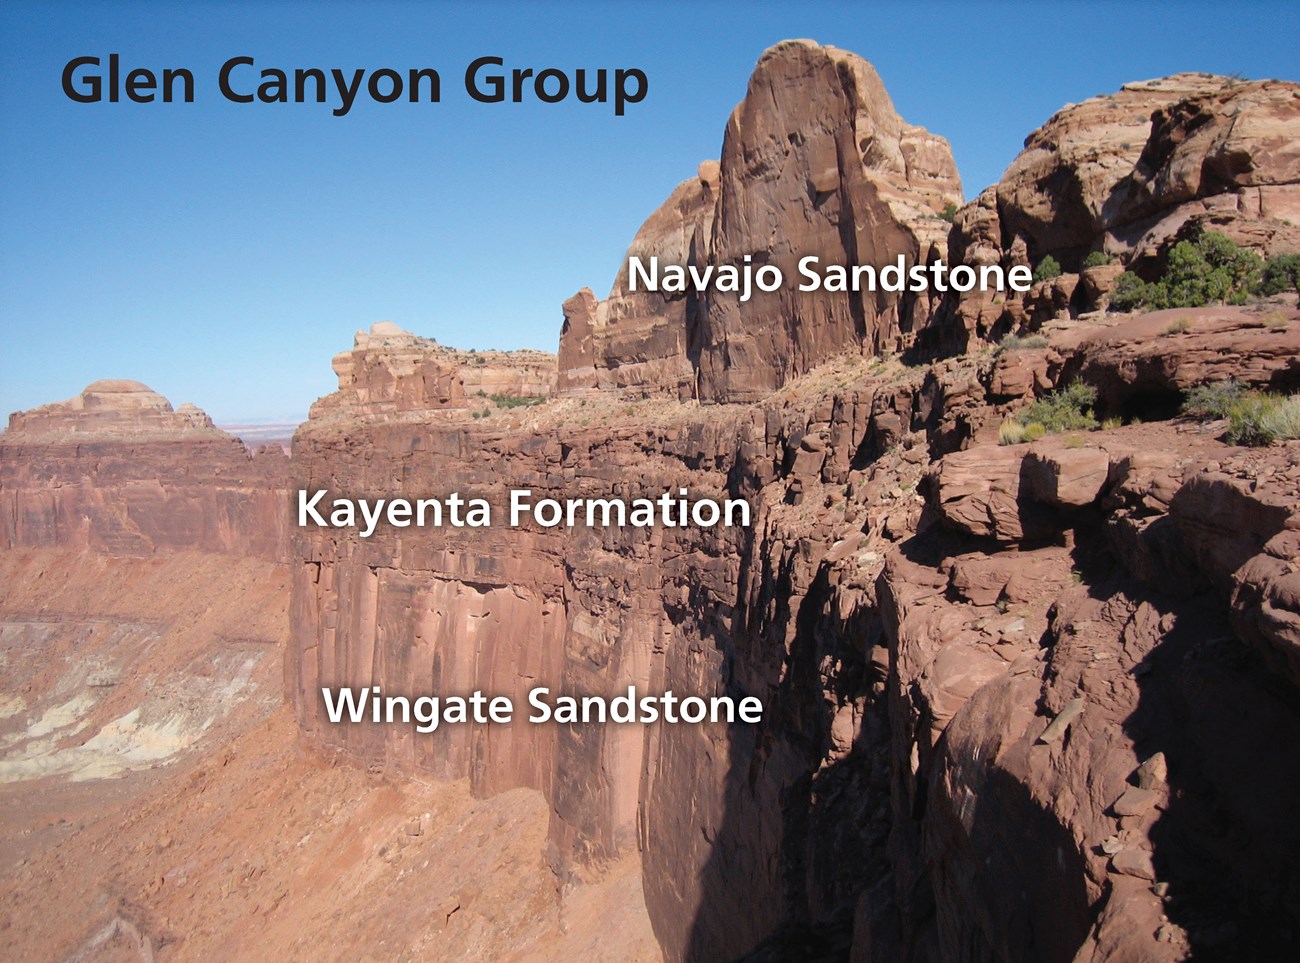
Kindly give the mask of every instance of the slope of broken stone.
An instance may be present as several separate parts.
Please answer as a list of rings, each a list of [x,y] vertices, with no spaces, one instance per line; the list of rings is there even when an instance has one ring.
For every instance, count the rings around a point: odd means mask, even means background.
[[[0,642],[7,671],[0,728],[0,907],[0,954],[13,959],[219,959],[277,954],[287,959],[351,959],[389,951],[430,958],[561,959],[580,954],[606,960],[659,960],[642,904],[636,858],[612,866],[604,880],[559,891],[543,855],[548,813],[540,795],[523,790],[476,802],[463,783],[396,785],[302,751],[291,717],[281,707],[280,644],[287,633],[287,572],[264,561],[209,554],[141,560],[53,550],[0,551]],[[141,722],[107,741],[92,736],[135,709]],[[20,728],[43,721],[52,728],[39,755]]]
[[[84,783],[172,765],[196,746],[202,749],[266,713],[268,700],[277,704],[281,667],[277,646],[286,634],[287,574],[282,567],[259,558],[190,553],[150,559],[105,558],[92,553],[54,549],[13,549],[0,553],[0,647],[6,671],[5,710],[0,721],[0,777],[11,796],[21,797],[24,787],[59,777]]]

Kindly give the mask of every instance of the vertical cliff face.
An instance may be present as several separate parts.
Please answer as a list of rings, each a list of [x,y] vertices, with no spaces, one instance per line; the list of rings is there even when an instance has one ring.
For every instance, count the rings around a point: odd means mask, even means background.
[[[786,278],[800,280],[799,259],[816,255],[822,265],[889,264],[902,254],[908,264],[924,262],[942,253],[947,224],[937,217],[947,204],[961,202],[960,182],[946,141],[900,119],[874,68],[856,55],[806,42],[786,42],[767,51],[757,65],[745,99],[732,114],[723,142],[719,211],[710,250],[713,264],[740,264],[745,257],[778,266]],[[700,398],[715,401],[754,401],[830,356],[848,350],[874,354],[906,344],[906,336],[929,320],[929,303],[874,293],[797,292],[792,284],[745,302],[727,292],[711,292],[702,307],[696,339],[700,371]]]
[[[71,400],[13,414],[7,431],[0,435],[0,543],[5,547],[58,547],[99,551],[116,555],[145,555],[193,550],[283,559],[288,551],[288,521],[285,509],[287,460],[281,451],[269,449],[251,455],[238,440],[218,430],[201,410],[187,404],[174,411],[166,399],[136,381],[98,381]]]
[[[926,457],[923,427],[935,430],[937,446],[965,438],[977,395],[972,367],[912,371],[861,362],[825,376],[806,393],[721,409],[591,398],[449,423],[436,412],[416,423],[341,418],[304,424],[294,442],[295,487],[329,489],[331,497],[401,491],[406,497],[484,497],[495,507],[497,523],[489,529],[381,529],[363,539],[355,531],[298,530],[295,536],[294,631],[287,680],[302,728],[313,740],[383,770],[467,777],[482,794],[522,785],[542,789],[553,809],[549,838],[555,867],[564,879],[598,873],[600,865],[624,852],[640,851],[645,899],[665,954],[674,959],[730,958],[749,951],[784,926],[815,924],[849,939],[851,915],[863,887],[885,880],[884,638],[875,620],[872,583],[884,556],[876,540],[899,539],[920,512],[915,494],[894,490],[890,479],[863,471],[871,459],[892,446],[909,445],[906,464],[913,476]],[[399,727],[325,723],[320,686],[380,685],[386,693],[462,694],[476,689],[509,695],[526,706],[526,692],[547,685],[555,695],[621,695],[630,684],[643,692],[759,697],[768,708],[762,725],[533,725],[445,727],[427,736]],[[752,528],[511,529],[502,523],[508,488],[530,488],[534,498],[636,497],[687,488],[693,497],[744,497],[753,508]],[[826,397],[824,377],[862,386]],[[863,525],[889,535],[865,537]]]
[[[1045,342],[937,360],[921,342],[907,366],[887,353],[926,336],[982,336],[1041,310],[1070,313],[1074,287],[1059,281],[1018,302],[970,299],[953,306],[849,294],[673,297],[631,291],[625,271],[604,303],[585,290],[566,303],[556,398],[538,406],[473,402],[468,355],[381,327],[335,361],[341,390],[318,403],[294,440],[292,486],[339,497],[486,498],[494,508],[491,528],[296,529],[293,536],[293,629],[285,682],[308,740],[382,772],[464,778],[482,795],[526,785],[548,798],[548,862],[563,883],[594,876],[622,853],[640,853],[645,904],[667,959],[1169,960],[1238,943],[1263,956],[1278,950],[1296,926],[1289,874],[1299,840],[1273,799],[1291,798],[1295,769],[1233,748],[1295,732],[1295,509],[1300,497],[1296,443],[1259,456],[1226,447],[1209,427],[1167,420],[1185,389],[1232,375],[1257,388],[1296,389],[1300,315],[1286,306],[1180,312],[1177,340],[1167,338],[1170,314],[1086,321],[1047,330]],[[945,144],[899,120],[872,69],[853,55],[796,41],[769,50],[728,126],[720,163],[682,185],[636,236],[632,252],[706,266],[770,259],[792,277],[799,256],[840,263],[925,260],[943,253],[943,209],[959,192]],[[954,254],[973,263],[1026,263],[1039,245],[1068,250],[1129,235],[1123,215],[1140,179],[1190,218],[1253,185],[1203,175],[1189,200],[1169,183],[1228,166],[1261,187],[1289,155],[1273,133],[1241,146],[1254,105],[1284,95],[1274,84],[1224,97],[1217,82],[1175,78],[1126,91],[1121,121],[1090,149],[1108,104],[1069,108],[1038,132],[1002,184],[957,214]],[[410,726],[327,723],[321,687],[379,685],[386,694],[506,694],[522,709],[531,688],[575,696],[651,692],[759,697],[766,710],[759,725],[446,725],[420,736]],[[530,489],[532,499],[652,496],[684,488],[694,497],[743,498],[753,508],[750,528],[512,528],[504,522],[509,490]],[[1002,418],[1079,376],[1097,388],[1097,414],[1142,417],[1148,424],[998,446]],[[1126,138],[1149,123],[1155,132],[1140,150]]]
[[[873,67],[857,55],[805,41],[787,41],[766,51],[756,66],[746,96],[727,122],[720,162],[702,164],[698,178],[683,183],[639,231],[627,256],[659,256],[662,263],[710,268],[775,265],[787,280],[780,290],[742,301],[739,293],[716,291],[669,296],[628,292],[626,260],[608,300],[599,303],[588,291],[567,301],[560,350],[560,393],[600,387],[640,396],[657,394],[713,402],[753,402],[842,351],[872,355],[907,347],[934,316],[930,298],[859,292],[798,292],[800,258],[818,256],[821,265],[884,265],[903,255],[908,264],[927,262],[944,254],[948,225],[939,215],[962,200],[960,182],[946,140],[901,120]]]

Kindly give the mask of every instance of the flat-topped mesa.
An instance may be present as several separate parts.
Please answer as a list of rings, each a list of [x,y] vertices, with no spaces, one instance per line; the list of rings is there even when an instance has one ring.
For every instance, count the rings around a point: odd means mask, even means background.
[[[6,443],[43,443],[53,441],[203,439],[227,439],[228,435],[215,427],[210,419],[201,409],[187,403],[174,410],[167,399],[140,382],[127,380],[100,380],[89,385],[79,394],[70,399],[11,414],[4,438]]]
[[[661,262],[706,267],[775,264],[786,279],[779,290],[742,301],[739,294],[715,290],[674,295],[628,292],[626,258],[608,300],[599,303],[585,290],[566,302],[561,344],[559,389],[562,394],[600,388],[644,395],[693,396],[709,402],[756,401],[830,357],[847,351],[875,353],[906,347],[933,314],[929,298],[860,292],[798,291],[800,258],[816,256],[820,267],[892,263],[900,254],[912,264],[944,256],[948,227],[940,213],[962,200],[959,180],[947,141],[901,120],[873,67],[855,54],[803,40],[782,42],[765,52],[757,64],[746,95],[727,124],[720,163],[702,165],[698,176],[680,185],[640,229],[627,255],[658,255]]]
[[[332,364],[339,381],[338,391],[315,402],[309,416],[315,421],[354,417],[368,418],[442,410],[466,410],[490,396],[546,400],[555,393],[555,355],[535,350],[497,351],[464,351],[439,345],[436,341],[409,333],[389,321],[374,323],[368,331],[357,331],[353,348],[334,357]]]
[[[283,559],[288,545],[286,458],[280,450],[250,453],[239,440],[217,428],[203,411],[189,403],[174,410],[167,399],[137,381],[97,380],[73,399],[14,413],[0,439],[0,548],[61,548],[119,556],[139,556],[198,551]]]
[[[1187,73],[1124,85],[1119,91],[1065,106],[1025,140],[1025,147],[998,181],[956,214],[950,245],[953,263],[1037,266],[1050,253],[1066,273],[1033,289],[1025,298],[999,298],[974,292],[962,298],[958,316],[968,333],[984,339],[1012,327],[1097,308],[1125,265],[1146,274],[1175,242],[1204,230],[1215,230],[1268,256],[1300,250],[1300,84],[1277,81],[1248,81],[1202,73]],[[1084,260],[1097,251],[1114,261],[1085,268]]]

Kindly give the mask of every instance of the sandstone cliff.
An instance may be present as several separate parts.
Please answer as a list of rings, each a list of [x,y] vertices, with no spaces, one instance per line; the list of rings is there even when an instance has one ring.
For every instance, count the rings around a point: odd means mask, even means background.
[[[698,313],[698,298],[693,295],[629,290],[627,258],[638,256],[647,264],[656,257],[664,264],[705,266],[717,203],[719,172],[717,162],[701,163],[697,177],[683,182],[641,227],[628,250],[608,298],[598,302],[590,290],[584,288],[565,303],[558,358],[560,394],[582,394],[594,389],[603,391],[618,390],[630,396],[647,397],[661,395],[685,400],[694,396],[695,387],[694,371],[687,354],[689,329]]]
[[[1237,453],[1191,422],[1170,422],[1186,389],[1232,376],[1258,388],[1300,388],[1300,318],[1289,308],[1213,309],[1165,314],[1044,324],[1077,313],[1055,289],[966,318],[968,306],[786,296],[744,305],[719,294],[674,298],[629,291],[625,270],[604,303],[585,291],[565,304],[557,401],[490,425],[445,417],[306,423],[294,442],[295,483],[346,494],[390,490],[441,497],[452,490],[502,503],[507,488],[530,487],[537,497],[632,496],[674,488],[749,499],[756,513],[751,530],[452,530],[296,533],[295,631],[287,679],[303,731],[323,745],[386,770],[468,778],[479,793],[534,786],[551,801],[551,864],[562,879],[590,879],[622,852],[641,852],[646,906],[667,958],[1048,959],[1169,959],[1226,945],[1277,948],[1294,924],[1282,893],[1295,843],[1254,801],[1291,783],[1289,767],[1245,778],[1213,761],[1254,725],[1185,683],[1184,660],[1198,661],[1283,732],[1291,727],[1292,550],[1286,540],[1297,500],[1296,452]],[[838,262],[941,256],[948,227],[938,215],[959,189],[943,143],[899,121],[870,67],[842,52],[795,42],[768,51],[729,125],[719,166],[703,165],[641,229],[629,252],[702,265],[819,253]],[[1252,111],[1287,117],[1289,86],[1179,77],[1126,88],[1114,131],[1107,102],[1068,108],[1033,137],[1000,186],[959,213],[949,239],[961,259],[1021,263],[1048,249],[1078,258],[1104,234],[1134,258],[1196,218],[1223,224],[1221,196],[1252,186],[1204,178],[1183,195],[1148,189],[1163,214],[1136,232],[1115,195],[1161,179],[1153,159],[1194,102],[1246,137],[1254,187],[1287,187],[1286,147],[1251,126]],[[470,727],[417,736],[390,728],[323,724],[320,686],[381,684],[387,692],[492,690],[519,698],[536,684],[579,696],[642,688],[758,696],[769,709],[761,726]],[[1136,425],[1025,448],[993,445],[1004,414],[1081,376],[1098,389],[1098,412]],[[983,338],[1010,319],[1044,327],[1047,345],[926,360],[954,329]],[[1234,222],[1260,225],[1262,248],[1290,243],[1281,219],[1244,205]],[[917,365],[871,356],[910,346]],[[734,402],[704,410],[673,399]]]
[[[608,300],[599,303],[586,291],[566,303],[560,350],[560,392],[595,387],[621,390],[637,397],[658,394],[716,402],[757,400],[831,356],[847,351],[874,354],[906,347],[932,316],[929,298],[865,293],[794,292],[799,258],[817,255],[823,264],[886,264],[902,254],[911,264],[944,256],[948,225],[938,215],[961,200],[960,182],[946,140],[900,119],[875,69],[854,54],[806,41],[787,41],[766,51],[757,64],[746,96],[726,125],[720,162],[702,164],[698,178],[683,183],[641,228],[627,254],[701,267],[774,263],[791,283],[743,303],[737,294],[713,291],[685,296],[627,292],[626,258]]]
[[[1118,429],[1072,449],[1058,441],[1025,448],[987,447],[1003,410],[1085,370],[1099,382],[1103,412],[1158,417],[1180,390],[1226,370],[1259,385],[1299,386],[1300,315],[1274,331],[1245,309],[1210,309],[1176,345],[1149,347],[1169,316],[1060,330],[1048,348],[958,359],[919,368],[845,360],[797,381],[759,405],[715,409],[606,402],[535,410],[528,423],[495,432],[465,423],[301,429],[293,455],[301,484],[356,491],[467,492],[498,500],[511,485],[558,497],[639,493],[677,487],[747,497],[757,510],[753,530],[553,531],[298,533],[290,686],[304,732],[375,766],[470,779],[480,793],[533,785],[550,798],[556,871],[582,879],[629,847],[642,851],[646,902],[664,953],[671,959],[723,959],[747,953],[855,953],[864,959],[1069,959],[1081,948],[1103,960],[1135,949],[1162,959],[1223,938],[1227,924],[1256,927],[1260,946],[1275,945],[1288,918],[1276,897],[1292,849],[1264,845],[1269,817],[1243,798],[1235,776],[1206,767],[1227,738],[1248,739],[1249,726],[1218,701],[1164,681],[1215,632],[1252,640],[1260,656],[1236,640],[1206,672],[1234,672],[1232,685],[1279,726],[1293,725],[1280,695],[1296,610],[1286,590],[1292,550],[1280,541],[1298,499],[1297,453],[1229,455],[1212,435],[1177,426]],[[535,684],[575,694],[615,694],[627,686],[760,696],[769,712],[761,726],[525,726],[450,730],[419,737],[389,728],[324,725],[318,686],[350,683],[400,691],[492,690],[519,698]],[[1115,812],[1130,775],[1158,750],[1169,764],[1158,785],[1150,780]],[[1034,747],[1048,721],[1072,704],[1086,707],[1070,736]],[[1210,819],[1250,851],[1237,861],[1194,834]],[[1234,521],[1206,530],[1206,500],[1233,503]],[[1291,775],[1274,770],[1247,797],[1280,791]],[[1222,476],[1277,479],[1276,496]],[[1154,367],[1124,360],[1145,351],[1162,357]],[[1264,597],[1270,614],[1261,621],[1249,606]],[[1216,883],[1195,868],[1213,859]],[[1145,659],[1166,667],[1148,679]]]
[[[1225,424],[1178,417],[1187,389],[1235,378],[1249,388],[1300,391],[1300,313],[1288,303],[1133,315],[1103,314],[1107,270],[1043,284],[1025,300],[969,299],[951,303],[788,294],[744,304],[723,295],[676,299],[631,292],[622,274],[604,303],[586,291],[567,302],[559,356],[456,352],[381,323],[334,360],[340,391],[319,402],[295,437],[286,485],[346,496],[485,497],[501,509],[507,489],[531,488],[535,497],[635,496],[686,487],[695,496],[745,498],[754,509],[751,528],[559,529],[293,529],[287,551],[293,594],[284,683],[304,744],[392,779],[463,779],[482,797],[535,788],[547,801],[534,820],[492,809],[505,833],[532,832],[559,889],[571,893],[639,855],[642,893],[660,950],[668,960],[1104,961],[1282,957],[1299,926],[1294,878],[1300,839],[1287,805],[1297,792],[1300,676],[1300,441],[1252,451],[1224,443]],[[817,254],[842,261],[953,255],[970,263],[1030,263],[1054,251],[1070,270],[1090,250],[1106,250],[1137,265],[1193,222],[1227,228],[1264,251],[1289,246],[1295,85],[1179,75],[1065,109],[1032,136],[1001,182],[959,212],[951,229],[939,215],[960,191],[945,144],[898,119],[872,68],[851,54],[796,41],[767,51],[728,126],[719,166],[707,164],[643,225],[631,249],[706,265]],[[70,443],[90,398],[14,424],[0,443],[10,544],[48,541],[121,554],[210,541],[177,527],[161,495],[202,481],[201,515],[219,518],[228,462],[202,475],[206,446],[230,447],[195,415],[148,467],[132,435]],[[758,697],[767,709],[760,725],[453,725],[419,736],[410,727],[327,723],[320,688],[379,684],[387,694],[490,692],[515,698],[540,685],[575,696],[642,690]],[[1106,427],[999,446],[1002,419],[1078,378],[1093,386]],[[1042,330],[1042,341],[981,345],[1012,326]],[[151,424],[169,413],[135,391],[98,389],[91,395],[129,394]],[[260,506],[257,485],[238,483],[238,505]]]

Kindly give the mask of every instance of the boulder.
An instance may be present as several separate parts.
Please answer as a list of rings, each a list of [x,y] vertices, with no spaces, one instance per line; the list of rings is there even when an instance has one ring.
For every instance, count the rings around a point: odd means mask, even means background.
[[[1055,507],[1064,508],[1076,508],[1091,504],[1100,496],[1107,482],[1110,464],[1108,454],[1102,449],[1091,447],[1073,449],[1056,447],[1036,446],[1024,457],[1022,472],[1022,485],[1026,496]]]

